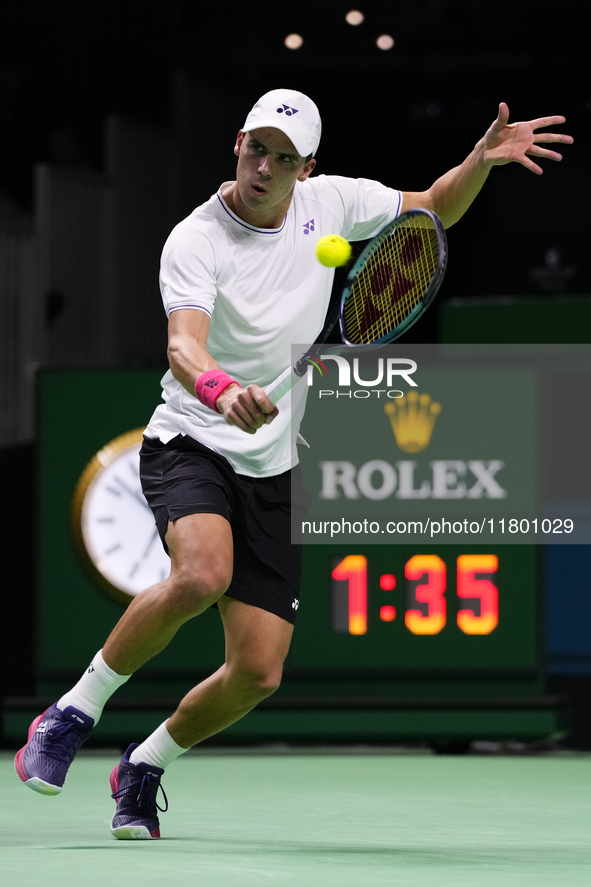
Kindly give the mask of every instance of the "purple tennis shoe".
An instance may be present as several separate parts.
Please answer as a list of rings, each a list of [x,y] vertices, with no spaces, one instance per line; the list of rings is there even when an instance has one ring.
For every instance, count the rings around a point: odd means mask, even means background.
[[[111,823],[111,832],[116,838],[124,840],[160,838],[158,811],[165,812],[168,808],[168,801],[160,783],[164,770],[146,763],[132,764],[129,757],[138,744],[136,743],[129,746],[118,765],[113,770],[109,779],[113,797],[116,801],[117,807]],[[165,804],[164,808],[159,807],[156,800],[158,789],[162,791]]]
[[[29,728],[27,744],[15,756],[15,768],[18,776],[28,787],[44,795],[55,795],[61,792],[70,766],[76,753],[92,732],[94,720],[72,706],[68,706],[62,711],[53,705],[33,721]]]

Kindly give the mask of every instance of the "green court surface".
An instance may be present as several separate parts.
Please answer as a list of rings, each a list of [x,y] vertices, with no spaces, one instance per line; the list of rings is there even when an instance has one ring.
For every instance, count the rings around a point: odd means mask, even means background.
[[[107,829],[114,804],[109,797],[108,776],[117,756],[81,753],[72,767],[64,793],[56,797],[41,797],[20,784],[13,770],[11,754],[0,755],[0,883],[5,887],[68,885],[118,887],[125,885],[192,887],[372,887],[379,884],[412,887],[576,887],[591,884],[591,756],[575,754],[440,757],[426,753],[358,754],[188,754],[169,767],[164,782],[171,806],[161,818],[162,840],[149,842],[116,842]]]

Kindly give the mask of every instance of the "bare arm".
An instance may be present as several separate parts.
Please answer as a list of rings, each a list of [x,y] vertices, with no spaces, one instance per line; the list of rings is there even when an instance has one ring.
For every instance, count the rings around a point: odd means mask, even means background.
[[[431,188],[423,192],[403,192],[402,212],[414,207],[432,209],[442,220],[445,227],[449,227],[461,218],[482,188],[493,166],[517,162],[536,174],[541,175],[543,170],[531,157],[560,161],[563,157],[558,152],[542,147],[539,143],[553,143],[572,144],[572,137],[564,134],[546,132],[536,133],[537,128],[565,123],[565,118],[561,116],[551,116],[513,124],[508,124],[509,110],[505,103],[501,103],[497,118],[463,163],[449,171],[435,181]]]
[[[174,376],[191,395],[195,396],[195,382],[206,371],[220,367],[207,350],[207,340],[210,323],[209,315],[202,311],[187,309],[172,312],[169,317],[168,334],[168,357],[170,368]],[[243,388],[236,384],[231,384],[217,397],[216,406],[229,425],[235,425],[247,433],[253,434],[264,424],[269,424],[278,413],[278,409],[271,404],[263,390],[255,384]]]

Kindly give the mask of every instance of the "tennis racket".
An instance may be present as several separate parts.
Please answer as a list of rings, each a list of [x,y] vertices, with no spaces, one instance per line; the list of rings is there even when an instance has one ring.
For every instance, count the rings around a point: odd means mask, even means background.
[[[338,320],[344,345],[330,346],[332,354],[352,346],[376,346],[394,341],[418,320],[432,302],[440,287],[445,273],[447,254],[447,242],[442,222],[434,212],[421,209],[411,209],[386,226],[365,248],[349,272],[339,301],[329,316],[322,331],[312,347],[300,359],[264,391],[272,402],[276,404],[307,371],[312,359],[319,353],[319,346],[324,344]]]

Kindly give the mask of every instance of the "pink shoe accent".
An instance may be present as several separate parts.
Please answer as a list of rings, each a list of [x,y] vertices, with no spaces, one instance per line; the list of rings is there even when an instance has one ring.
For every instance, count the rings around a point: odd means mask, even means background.
[[[111,773],[109,780],[112,793],[116,793],[119,789],[118,773],[119,765],[118,763]],[[116,798],[116,804],[119,802]]]
[[[24,768],[22,762],[23,756],[28,744],[31,740],[44,717],[48,710],[33,720],[29,727],[27,743],[20,749],[15,758],[14,764],[17,774],[22,781],[27,782],[29,777]]]
[[[18,752],[15,758],[14,765],[18,776],[23,782],[27,782],[29,777],[28,776],[22,765],[22,757],[24,753],[26,746]]]

